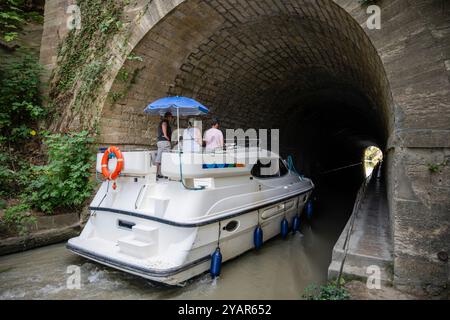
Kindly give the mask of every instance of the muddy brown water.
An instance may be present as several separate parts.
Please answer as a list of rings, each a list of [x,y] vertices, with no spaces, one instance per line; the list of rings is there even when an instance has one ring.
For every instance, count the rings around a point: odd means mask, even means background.
[[[302,223],[302,234],[290,235],[285,241],[278,237],[265,243],[260,251],[250,251],[233,260],[223,264],[221,277],[213,281],[207,273],[190,280],[182,287],[167,287],[146,280],[93,262],[73,254],[66,249],[64,243],[53,245],[24,252],[0,257],[0,299],[184,299],[302,299],[305,288],[312,284],[322,284],[326,282],[328,266],[331,260],[332,248],[345,224],[351,211],[353,195],[330,193],[325,196],[318,196],[316,210],[312,221]],[[71,289],[67,288],[68,267],[74,265],[80,267],[81,289]]]

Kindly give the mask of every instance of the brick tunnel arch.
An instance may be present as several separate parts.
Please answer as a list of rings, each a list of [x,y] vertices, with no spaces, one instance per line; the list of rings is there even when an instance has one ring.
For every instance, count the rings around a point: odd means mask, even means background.
[[[143,115],[142,111],[148,102],[166,95],[183,95],[193,97],[211,108],[211,113],[222,118],[224,128],[281,128],[281,149],[286,153],[302,150],[298,157],[302,170],[308,174],[334,165],[360,161],[363,150],[370,145],[384,147],[392,126],[391,96],[383,65],[376,50],[359,24],[345,11],[332,1],[326,0],[317,2],[293,0],[271,4],[261,1],[219,1],[189,0],[180,4],[149,30],[133,49],[131,56],[139,58],[126,61],[113,84],[100,123],[100,143],[145,146],[154,145],[157,119]],[[317,164],[317,158],[327,159],[319,152],[329,145],[330,151],[340,155],[338,162]],[[358,170],[362,178],[362,166]]]
[[[449,165],[450,146],[449,131],[450,29],[448,1],[396,0],[380,0],[376,3],[381,7],[382,26],[381,30],[369,30],[364,26],[367,18],[366,9],[358,0],[137,0],[128,3],[123,9],[124,32],[114,36],[107,51],[109,67],[94,103],[85,105],[83,111],[93,123],[101,116],[98,139],[99,144],[154,146],[156,122],[142,113],[143,107],[151,100],[170,94],[190,95],[204,102],[224,121],[224,126],[281,127],[285,151],[295,154],[305,172],[314,175],[330,166],[339,167],[340,163],[327,163],[323,152],[335,153],[341,164],[355,162],[366,145],[373,144],[384,149],[387,189],[394,250],[394,284],[427,292],[448,290],[448,261],[441,261],[437,253],[449,253]],[[74,0],[45,2],[45,19],[40,60],[49,72],[58,66],[58,45],[68,33],[66,9]],[[72,118],[73,104],[61,106],[61,121],[56,121],[56,128],[77,130],[79,126],[77,115]],[[430,172],[430,166],[439,167],[439,172]]]

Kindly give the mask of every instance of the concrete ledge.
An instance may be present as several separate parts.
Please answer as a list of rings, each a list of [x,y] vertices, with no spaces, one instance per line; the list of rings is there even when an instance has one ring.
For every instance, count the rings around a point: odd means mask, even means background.
[[[78,212],[72,213],[41,216],[37,217],[36,227],[30,231],[35,232],[42,231],[52,229],[59,229],[75,225],[80,222],[80,216]]]
[[[389,229],[389,217],[386,199],[386,192],[384,182],[377,175],[378,169],[371,178],[363,194],[361,194],[361,201],[359,206],[355,206],[354,211],[333,249],[332,260],[328,270],[328,278],[331,279],[337,278],[342,269],[342,274],[347,278],[367,279],[370,275],[366,272],[374,272],[369,267],[374,266],[378,267],[380,272],[380,279],[382,284],[390,286],[393,282],[393,264],[392,241]]]
[[[13,237],[4,239],[0,241],[0,256],[3,255],[19,252],[39,247],[57,243],[65,241],[69,239],[78,235],[81,231],[81,227],[79,223],[60,229],[53,229],[36,232],[26,236],[18,237]]]
[[[385,286],[380,289],[368,289],[365,283],[357,281],[351,281],[344,286],[348,291],[351,297],[351,300],[415,300],[422,299],[422,297],[409,294],[392,287]]]
[[[371,274],[367,274],[368,268],[372,264],[365,264],[365,265],[361,262],[357,263],[361,266],[352,265],[346,262],[342,270],[342,275],[344,279],[349,280],[359,280],[365,282]],[[385,267],[377,265],[380,269],[380,284],[384,287],[393,287],[393,277],[391,267]],[[332,261],[328,269],[328,279],[331,280],[337,279],[339,275],[341,266],[341,261]]]

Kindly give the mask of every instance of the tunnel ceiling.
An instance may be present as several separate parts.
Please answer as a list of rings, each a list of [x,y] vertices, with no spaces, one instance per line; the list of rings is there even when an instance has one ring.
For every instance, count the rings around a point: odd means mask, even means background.
[[[101,129],[103,142],[129,144],[148,145],[155,132],[156,120],[142,115],[142,110],[149,102],[166,95],[183,95],[193,97],[210,107],[212,114],[222,117],[224,128],[281,128],[282,135],[291,137],[290,145],[295,146],[295,134],[307,134],[301,128],[315,128],[315,134],[337,139],[343,143],[360,147],[372,144],[383,145],[388,134],[389,122],[389,89],[383,67],[376,51],[358,24],[344,11],[331,1],[284,1],[218,0],[212,1],[188,0],[181,4],[150,30],[133,51],[134,55],[142,57],[144,61],[127,61],[122,68],[135,77],[124,98],[105,106]],[[125,86],[117,79],[111,91],[110,96]]]

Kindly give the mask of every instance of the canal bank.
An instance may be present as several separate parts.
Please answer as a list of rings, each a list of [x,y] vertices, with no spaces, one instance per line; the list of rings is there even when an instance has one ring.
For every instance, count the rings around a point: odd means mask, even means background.
[[[58,243],[66,241],[71,238],[77,236],[81,231],[83,224],[83,214],[81,215],[77,212],[68,213],[50,216],[45,216],[43,215],[35,217],[35,222],[31,224],[28,230],[25,234],[18,234],[10,236],[0,237],[0,256],[19,252]],[[6,224],[5,229],[9,228]]]

